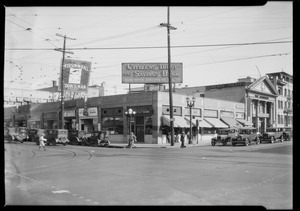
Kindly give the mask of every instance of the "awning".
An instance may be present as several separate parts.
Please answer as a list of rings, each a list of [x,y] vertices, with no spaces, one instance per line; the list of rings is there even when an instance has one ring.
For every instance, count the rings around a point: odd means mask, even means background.
[[[241,123],[244,127],[249,126],[253,126],[253,123],[248,122],[247,120],[241,119],[236,119],[237,121]]]
[[[244,125],[241,125],[238,121],[233,118],[227,117],[221,117],[221,120],[230,127],[241,127]]]
[[[211,128],[212,126],[212,125],[208,123],[204,120],[203,120],[200,118],[196,118],[196,119],[192,119],[192,125],[195,126],[196,126],[196,120],[198,120],[199,124],[199,127],[204,128],[202,127],[207,128]],[[189,120],[187,117],[186,119],[189,121]]]
[[[218,119],[216,118],[204,118],[206,122],[207,121],[210,125],[211,123],[212,127],[219,128],[228,128],[228,126]]]
[[[187,128],[191,127],[190,126],[189,123],[184,117],[178,116],[174,116],[175,121],[174,122],[174,127]],[[164,116],[163,114],[162,119],[162,121],[164,125],[170,126],[170,117],[168,116]]]

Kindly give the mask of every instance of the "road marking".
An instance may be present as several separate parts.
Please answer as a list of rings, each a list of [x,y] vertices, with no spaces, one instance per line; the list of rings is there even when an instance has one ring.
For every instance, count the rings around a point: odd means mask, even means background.
[[[55,194],[60,193],[70,193],[70,191],[66,190],[59,190],[55,191],[53,191],[51,192]]]

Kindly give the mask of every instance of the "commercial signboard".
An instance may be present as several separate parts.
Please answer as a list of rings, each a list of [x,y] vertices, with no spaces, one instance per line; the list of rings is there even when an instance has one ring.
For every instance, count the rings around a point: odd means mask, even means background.
[[[122,63],[122,83],[143,84],[151,83],[152,84],[157,83],[161,84],[168,83],[168,63]],[[171,82],[174,83],[182,83],[183,81],[183,67],[182,63],[171,63]]]
[[[87,61],[76,60],[70,59],[65,59],[64,62],[63,69],[62,67],[63,73],[63,82],[64,90],[75,91],[87,91],[88,89],[89,81],[91,66],[91,62]],[[58,87],[58,88],[60,92],[61,86]],[[59,81],[61,82],[61,78]]]

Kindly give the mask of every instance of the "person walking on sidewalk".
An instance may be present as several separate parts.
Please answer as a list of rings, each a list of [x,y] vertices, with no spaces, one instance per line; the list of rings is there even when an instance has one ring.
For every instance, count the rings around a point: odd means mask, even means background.
[[[39,149],[40,151],[42,146],[45,152],[46,151],[45,144],[45,142],[43,142],[48,140],[43,137],[45,136],[44,132],[40,135],[39,140]]]
[[[137,139],[133,132],[131,132],[129,138],[129,143],[127,147],[128,148],[136,147],[137,146],[133,143],[137,141]]]
[[[181,144],[181,148],[187,147],[185,145],[185,132],[183,131],[180,138]]]
[[[132,147],[136,147],[136,145],[134,144],[137,140],[137,138],[133,132],[131,132],[132,146]]]

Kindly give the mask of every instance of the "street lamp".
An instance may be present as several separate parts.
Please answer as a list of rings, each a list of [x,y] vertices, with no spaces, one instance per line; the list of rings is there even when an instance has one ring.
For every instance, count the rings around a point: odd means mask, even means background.
[[[189,107],[190,113],[190,133],[189,140],[189,144],[192,144],[192,107],[194,107],[195,101],[195,97],[193,96],[191,100],[189,97],[186,97],[187,106]]]
[[[126,111],[125,112],[126,117],[129,119],[129,140],[128,147],[132,147],[132,140],[130,140],[131,132],[131,127],[132,117],[135,116],[136,112],[137,111],[135,111],[130,108]]]

